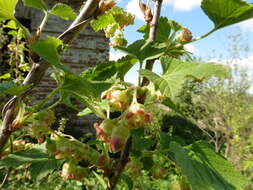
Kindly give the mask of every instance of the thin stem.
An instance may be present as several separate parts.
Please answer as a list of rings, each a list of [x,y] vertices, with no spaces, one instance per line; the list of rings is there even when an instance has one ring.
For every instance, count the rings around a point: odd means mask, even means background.
[[[11,168],[8,168],[8,169],[1,184],[0,186],[0,190],[2,188],[7,181],[8,179],[9,173],[11,172]]]
[[[138,84],[140,87],[141,83],[141,78],[142,78],[139,74],[138,77]],[[139,70],[141,70],[143,66],[143,62],[140,62]]]
[[[213,29],[204,35],[203,35],[192,40],[191,42],[194,42],[205,38],[211,34],[216,31],[216,28]]]
[[[37,30],[37,35],[39,35],[39,37],[44,28],[48,20],[49,16],[48,12],[45,11],[45,15],[38,29]]]
[[[39,110],[40,109],[48,103],[48,101],[58,93],[60,89],[60,87],[59,87],[55,89],[44,99],[43,99],[35,109],[35,110]]]
[[[45,109],[50,110],[51,110],[61,103],[61,99],[58,100],[47,108]]]
[[[195,38],[190,41],[186,42],[182,44],[179,44],[175,46],[177,48],[182,47],[187,44],[190,43],[195,42],[201,40],[205,38],[211,34],[216,31],[216,28],[213,29],[207,33],[199,37]]]

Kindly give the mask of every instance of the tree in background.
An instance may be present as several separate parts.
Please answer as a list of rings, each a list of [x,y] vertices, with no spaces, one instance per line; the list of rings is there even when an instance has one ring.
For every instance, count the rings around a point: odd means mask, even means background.
[[[214,143],[216,152],[220,152],[240,169],[247,176],[251,177],[253,181],[253,161],[253,96],[249,91],[252,84],[252,80],[249,74],[250,71],[245,68],[243,57],[249,53],[249,47],[247,41],[243,38],[241,34],[230,35],[231,43],[228,48],[229,54],[232,59],[226,60],[221,57],[217,60],[230,67],[231,73],[231,77],[226,79],[211,78],[207,83],[202,83],[202,81],[189,80],[185,83],[185,87],[178,97],[181,101],[180,108],[186,117],[191,118],[191,120],[199,126],[199,128],[205,132],[209,138],[210,142]],[[252,189],[252,182],[248,187]]]

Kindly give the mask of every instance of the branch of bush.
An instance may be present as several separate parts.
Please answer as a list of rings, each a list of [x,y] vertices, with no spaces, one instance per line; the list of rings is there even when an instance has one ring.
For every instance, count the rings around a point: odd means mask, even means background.
[[[162,4],[163,0],[156,0],[155,3],[154,11],[154,15],[152,15],[152,19],[150,23],[149,40],[151,41],[155,41],[156,39],[156,32],[158,27],[158,23],[160,18]],[[146,64],[145,69],[147,69],[152,71],[155,60],[148,60]],[[148,85],[149,81],[146,77],[144,77],[142,82],[142,86]]]

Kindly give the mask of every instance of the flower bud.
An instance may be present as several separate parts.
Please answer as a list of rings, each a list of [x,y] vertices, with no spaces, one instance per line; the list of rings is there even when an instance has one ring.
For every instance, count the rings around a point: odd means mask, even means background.
[[[131,173],[131,176],[138,177],[141,175],[141,168],[140,166],[141,164],[135,161],[130,161],[132,162],[128,162],[126,166],[127,171],[130,175]]]
[[[138,103],[134,103],[136,104],[132,104],[129,108],[128,111],[125,115],[125,120],[123,121],[126,127],[130,129],[136,129],[144,126],[146,123],[151,121],[152,119],[152,114],[148,113],[146,113],[143,105]]]
[[[110,108],[111,106],[112,111],[119,111],[121,112],[125,110],[129,107],[130,103],[130,99],[128,95],[126,90],[123,90],[111,89],[102,94],[102,98],[104,98],[108,100],[109,102]]]
[[[182,32],[176,37],[176,39],[179,43],[183,43],[190,42],[192,39],[192,34],[190,30],[186,28],[184,28]]]
[[[109,25],[108,25],[105,30],[105,34],[107,38],[108,38],[112,37],[118,28],[118,24],[114,23]]]
[[[147,95],[148,102],[149,101],[162,102],[165,98],[161,93],[160,91],[155,90],[155,87],[153,83],[149,83],[149,85],[142,88],[146,88],[148,92]]]
[[[13,150],[16,151],[20,151],[25,150],[26,146],[25,147],[26,143],[25,141],[20,139],[21,140],[17,140],[13,142]]]
[[[167,171],[165,171],[167,170],[159,166],[154,166],[156,167],[152,168],[152,175],[155,179],[159,179],[163,178]]]
[[[97,12],[96,13],[97,17],[98,16],[104,13],[109,10],[113,7],[115,6],[116,2],[113,0],[101,0],[99,3]]]
[[[113,120],[107,119],[105,120],[99,125],[96,123],[94,125],[95,130],[96,128],[96,133],[100,138],[101,141],[105,142],[109,142],[109,138],[112,133],[113,128],[114,128],[116,123]]]
[[[129,129],[123,126],[124,125],[120,125],[118,126],[113,129],[110,141],[110,150],[111,152],[115,152],[119,151],[123,149],[127,140],[128,139],[130,134]]]
[[[70,162],[66,162],[66,164],[65,162],[62,168],[62,172],[61,175],[65,180],[72,179],[80,180],[88,175],[88,170],[85,168],[78,166],[75,164]]]
[[[144,18],[146,22],[150,23],[151,22],[153,18],[153,14],[150,7],[148,5],[147,8],[144,14]]]
[[[122,31],[119,31],[119,29],[111,40],[110,44],[109,45],[113,47],[119,46],[123,46],[127,44],[127,42],[124,38]]]

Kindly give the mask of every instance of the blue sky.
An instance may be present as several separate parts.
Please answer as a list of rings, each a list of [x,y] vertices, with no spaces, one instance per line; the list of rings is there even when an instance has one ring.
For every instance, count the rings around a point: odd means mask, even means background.
[[[244,68],[249,69],[249,74],[253,75],[253,42],[253,19],[241,23],[233,25],[222,29],[212,34],[206,38],[200,41],[193,43],[187,47],[195,56],[200,57],[207,59],[214,56],[213,51],[215,50],[217,56],[223,55],[223,59],[230,59],[229,54],[227,50],[229,47],[230,42],[227,37],[228,35],[235,34],[241,32],[244,39],[252,46],[248,55],[243,55],[240,65]],[[206,33],[212,29],[213,25],[212,21],[208,18],[200,8],[200,4],[201,0],[164,0],[164,4],[162,10],[162,16],[166,16],[170,19],[175,20],[185,27],[191,30],[194,37],[200,36]],[[139,10],[138,4],[138,0],[122,0],[117,3],[117,5],[136,15],[135,25],[127,27],[124,32],[126,38],[130,43],[136,40],[141,39],[141,34],[135,31],[145,23]],[[111,51],[111,59],[116,59],[123,55],[122,53],[112,50]],[[135,82],[133,80],[136,68],[134,68],[128,75],[126,79],[132,82]],[[249,3],[253,3],[253,0],[248,0]],[[154,68],[158,71],[159,71],[159,68]]]

